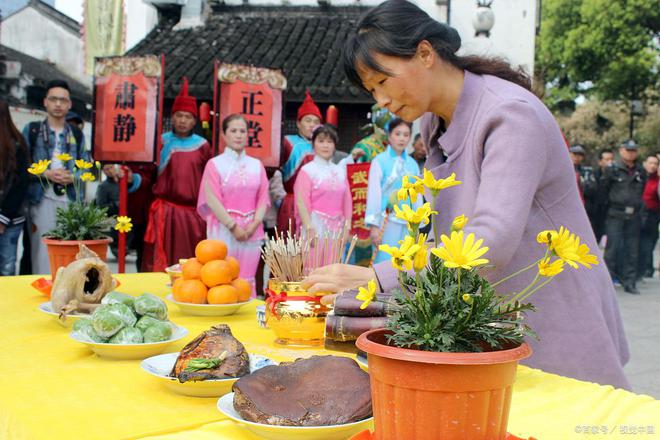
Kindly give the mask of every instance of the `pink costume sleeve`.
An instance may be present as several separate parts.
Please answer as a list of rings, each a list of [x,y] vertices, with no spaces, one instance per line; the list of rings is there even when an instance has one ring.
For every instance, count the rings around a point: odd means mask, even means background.
[[[270,207],[269,183],[265,169],[262,163],[260,170],[260,185],[257,198],[257,205],[255,211],[262,207],[266,210]]]
[[[224,206],[221,187],[221,177],[213,160],[209,160],[206,164],[201,181],[198,198],[197,209],[198,214],[204,219],[208,221],[209,217],[214,217],[214,213],[209,206],[206,196],[205,186],[206,184],[210,185],[213,193],[221,204]]]
[[[298,176],[294,186],[295,204],[296,218],[299,224],[302,224],[300,215],[298,207],[298,199],[301,198],[307,210],[307,214],[311,217],[311,196],[312,182],[309,176],[305,170],[301,169],[298,174]]]
[[[343,209],[344,213],[344,217],[350,224],[352,220],[353,211],[352,196],[349,185],[347,179],[344,195]]]

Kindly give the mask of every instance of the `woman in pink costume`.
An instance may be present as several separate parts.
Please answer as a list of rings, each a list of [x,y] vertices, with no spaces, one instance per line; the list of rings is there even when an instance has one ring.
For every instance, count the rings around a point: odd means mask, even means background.
[[[234,114],[224,119],[222,125],[222,135],[226,145],[224,152],[210,160],[206,165],[202,179],[197,206],[197,212],[207,223],[207,238],[223,240],[228,246],[228,256],[233,256],[240,262],[240,277],[249,281],[252,285],[252,297],[256,297],[255,284],[255,276],[260,256],[261,247],[264,236],[262,221],[269,204],[268,181],[263,164],[257,159],[247,156],[245,150],[248,140],[246,120],[240,115]]]
[[[302,167],[298,175],[294,188],[296,203],[296,213],[297,225],[304,235],[315,236],[321,239],[334,236],[339,237],[343,234],[347,234],[350,228],[350,220],[352,216],[352,198],[346,175],[345,167],[333,163],[332,159],[338,140],[336,131],[330,125],[318,125],[314,130],[312,136],[312,143],[315,154],[313,160]],[[320,265],[334,254],[331,243],[324,253],[323,261],[318,261]]]

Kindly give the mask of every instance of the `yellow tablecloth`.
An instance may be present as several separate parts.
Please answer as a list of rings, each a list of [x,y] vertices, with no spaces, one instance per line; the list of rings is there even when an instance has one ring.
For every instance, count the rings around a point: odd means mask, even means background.
[[[99,358],[85,347],[69,338],[67,330],[37,308],[46,298],[28,285],[37,277],[0,277],[0,411],[0,439],[81,439],[90,440],[142,438],[165,440],[257,439],[217,411],[215,398],[193,398],[173,394],[140,369],[139,361],[121,361]],[[660,438],[660,402],[649,397],[553,375],[521,366],[515,387],[508,431],[519,436],[534,436],[540,440],[567,439]],[[226,317],[195,317],[182,315],[174,305],[168,303],[171,321],[188,329],[190,333],[184,340],[171,346],[169,351],[177,351],[198,334],[219,322],[229,323],[235,336],[243,342],[249,352],[268,356],[275,360],[286,360],[331,352],[311,349],[282,349],[273,345],[273,332],[257,327],[254,305],[243,307],[237,315]],[[121,284],[119,291],[134,294],[149,292],[163,297],[169,293],[165,274],[118,275]]]

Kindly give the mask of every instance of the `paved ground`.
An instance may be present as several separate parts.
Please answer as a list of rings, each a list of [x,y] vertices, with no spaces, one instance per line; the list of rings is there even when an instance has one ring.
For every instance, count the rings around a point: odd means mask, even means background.
[[[656,270],[654,279],[646,279],[638,285],[641,295],[632,295],[624,292],[621,287],[616,287],[619,304],[630,348],[631,358],[625,369],[634,391],[640,394],[647,394],[660,400],[660,279]],[[134,256],[127,256],[126,272],[131,273],[136,272]],[[116,273],[116,261],[111,256],[111,270]],[[660,252],[656,252],[655,262],[660,261]]]
[[[623,292],[622,287],[617,287],[617,295],[629,345],[631,357],[629,363],[625,366],[625,371],[636,393],[647,394],[660,400],[660,279],[656,270],[655,278],[645,280],[637,286],[642,295],[633,295]]]

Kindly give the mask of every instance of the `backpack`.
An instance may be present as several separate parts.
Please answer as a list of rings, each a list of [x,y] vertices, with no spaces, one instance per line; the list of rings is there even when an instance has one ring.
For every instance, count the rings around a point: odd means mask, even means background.
[[[33,156],[33,150],[39,135],[40,130],[42,122],[35,122],[29,122],[29,129],[28,139],[30,151],[30,155]],[[77,127],[67,123],[68,126],[71,130],[76,141],[76,157],[81,158],[82,151],[81,151],[83,134],[81,130]]]

